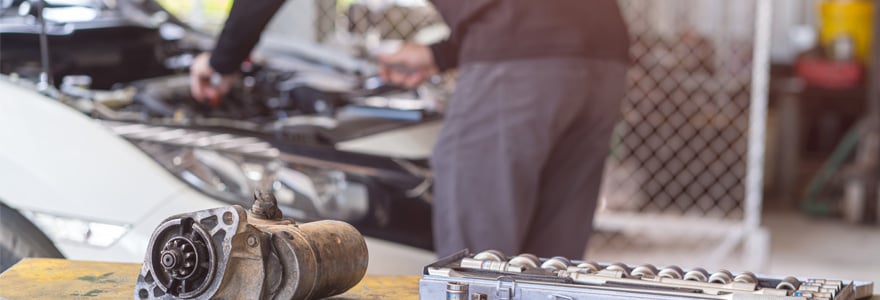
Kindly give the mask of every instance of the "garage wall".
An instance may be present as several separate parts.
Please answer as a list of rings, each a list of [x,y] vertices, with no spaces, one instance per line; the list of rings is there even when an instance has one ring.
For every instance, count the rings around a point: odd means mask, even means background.
[[[813,26],[817,25],[816,8],[820,0],[773,0],[774,7],[771,40],[772,40],[771,59],[774,63],[790,63],[800,51],[793,43],[791,37],[792,31],[799,26]]]

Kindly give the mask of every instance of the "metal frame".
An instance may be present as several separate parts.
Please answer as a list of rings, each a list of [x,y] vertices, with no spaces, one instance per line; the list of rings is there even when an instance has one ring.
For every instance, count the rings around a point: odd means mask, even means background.
[[[773,5],[771,0],[756,0],[755,7],[754,39],[748,133],[747,168],[745,182],[745,195],[742,219],[727,219],[721,218],[681,216],[668,216],[637,212],[601,212],[596,214],[595,229],[617,232],[670,234],[668,232],[685,233],[696,236],[710,236],[720,241],[703,260],[707,266],[717,266],[737,251],[737,246],[742,245],[742,260],[744,267],[755,270],[760,270],[765,267],[769,251],[769,234],[760,224],[762,204],[765,134],[769,85],[769,55]]]
[[[755,27],[756,34],[754,52],[752,87],[752,98],[749,131],[748,171],[746,182],[746,201],[744,226],[748,240],[746,253],[748,260],[747,264],[757,267],[765,265],[769,251],[768,234],[760,225],[760,219],[762,206],[763,178],[767,115],[769,88],[771,28],[772,24],[772,5],[771,0],[758,0],[756,11],[757,16]]]

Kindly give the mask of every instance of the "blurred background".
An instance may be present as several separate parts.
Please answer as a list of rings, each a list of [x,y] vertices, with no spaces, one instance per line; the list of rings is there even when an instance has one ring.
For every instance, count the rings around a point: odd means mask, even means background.
[[[632,40],[628,90],[622,110],[624,117],[614,138],[603,187],[603,204],[587,258],[603,261],[620,261],[754,269],[777,274],[799,271],[880,281],[880,233],[877,203],[858,191],[860,166],[876,163],[876,149],[859,149],[858,145],[875,148],[860,131],[866,131],[867,87],[874,3],[870,1],[818,1],[788,0],[761,6],[758,1],[686,0],[661,1],[621,0]],[[322,43],[343,43],[377,25],[386,39],[413,39],[418,30],[443,23],[424,1],[390,1],[372,25],[370,1],[318,1],[291,1],[282,13],[297,17],[277,18],[267,35],[289,40],[292,36]],[[205,1],[206,11],[178,5],[181,15],[204,19],[204,23],[215,30],[223,17],[212,10],[227,6],[229,1]],[[755,68],[770,69],[767,89],[753,93]],[[750,141],[763,144],[763,166],[749,164]],[[764,125],[751,118],[757,96],[767,98],[758,109],[767,116]],[[768,66],[755,66],[755,51],[768,51]],[[765,139],[749,140],[749,129],[762,124]],[[763,176],[763,185],[748,186],[747,176]],[[769,44],[756,49],[762,34],[769,34]],[[768,20],[758,20],[760,13],[769,13]]]

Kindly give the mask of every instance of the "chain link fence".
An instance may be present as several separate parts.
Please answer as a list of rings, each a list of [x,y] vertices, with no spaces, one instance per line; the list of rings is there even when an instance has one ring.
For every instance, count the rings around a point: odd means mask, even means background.
[[[631,65],[628,75],[628,89],[622,106],[623,118],[616,134],[603,195],[607,211],[634,211],[644,213],[682,215],[730,219],[742,219],[745,190],[747,139],[749,116],[753,35],[736,33],[741,26],[753,27],[753,14],[736,19],[713,18],[706,10],[692,9],[700,3],[710,2],[721,11],[730,5],[742,6],[745,1],[666,1],[626,0],[621,2],[631,35]]]
[[[315,24],[315,34],[318,42],[327,42],[341,31],[349,35],[362,36],[371,28],[377,28],[382,39],[403,40],[411,40],[419,30],[444,21],[431,6],[424,5],[406,6],[391,6],[381,11],[371,11],[368,6],[357,2],[340,6],[336,0],[317,0],[318,14]]]
[[[761,243],[743,247],[750,234],[746,219],[759,217],[760,212],[746,205],[750,118],[752,100],[754,48],[759,28],[756,24],[759,0],[620,0],[621,9],[629,28],[631,66],[628,73],[628,89],[622,105],[622,120],[617,127],[606,169],[595,230],[587,256],[593,259],[642,261],[647,258],[656,259],[655,263],[679,263],[691,261],[707,266],[717,265],[737,248],[753,255],[766,255],[766,246]],[[349,33],[363,34],[370,24],[379,24],[383,38],[408,39],[419,29],[443,21],[428,7],[394,7],[378,15],[371,15],[365,7],[354,5],[341,12],[333,0],[318,0],[323,11],[317,24],[318,36],[324,41],[343,25]]]
[[[739,242],[749,239],[745,222],[747,215],[761,213],[747,209],[746,200],[753,62],[756,33],[757,1],[691,0],[652,1],[648,0],[621,0],[620,4],[631,35],[631,64],[628,74],[628,88],[622,107],[622,118],[612,142],[612,154],[607,163],[595,233],[587,255],[594,258],[627,256],[627,250],[644,259],[644,253],[673,253],[660,260],[696,260],[708,265],[728,264],[731,252],[743,247]],[[736,262],[755,268],[761,263]],[[757,252],[748,255],[766,255],[766,248]]]

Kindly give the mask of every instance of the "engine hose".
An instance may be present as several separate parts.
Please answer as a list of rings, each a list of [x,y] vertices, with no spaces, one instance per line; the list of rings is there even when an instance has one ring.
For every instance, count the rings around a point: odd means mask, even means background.
[[[172,97],[176,91],[189,93],[189,78],[186,76],[173,76],[159,79],[145,81],[139,84],[139,91],[133,98],[135,102],[144,105],[147,110],[151,113],[163,117],[172,117],[176,110],[175,108],[164,101],[164,100]]]

